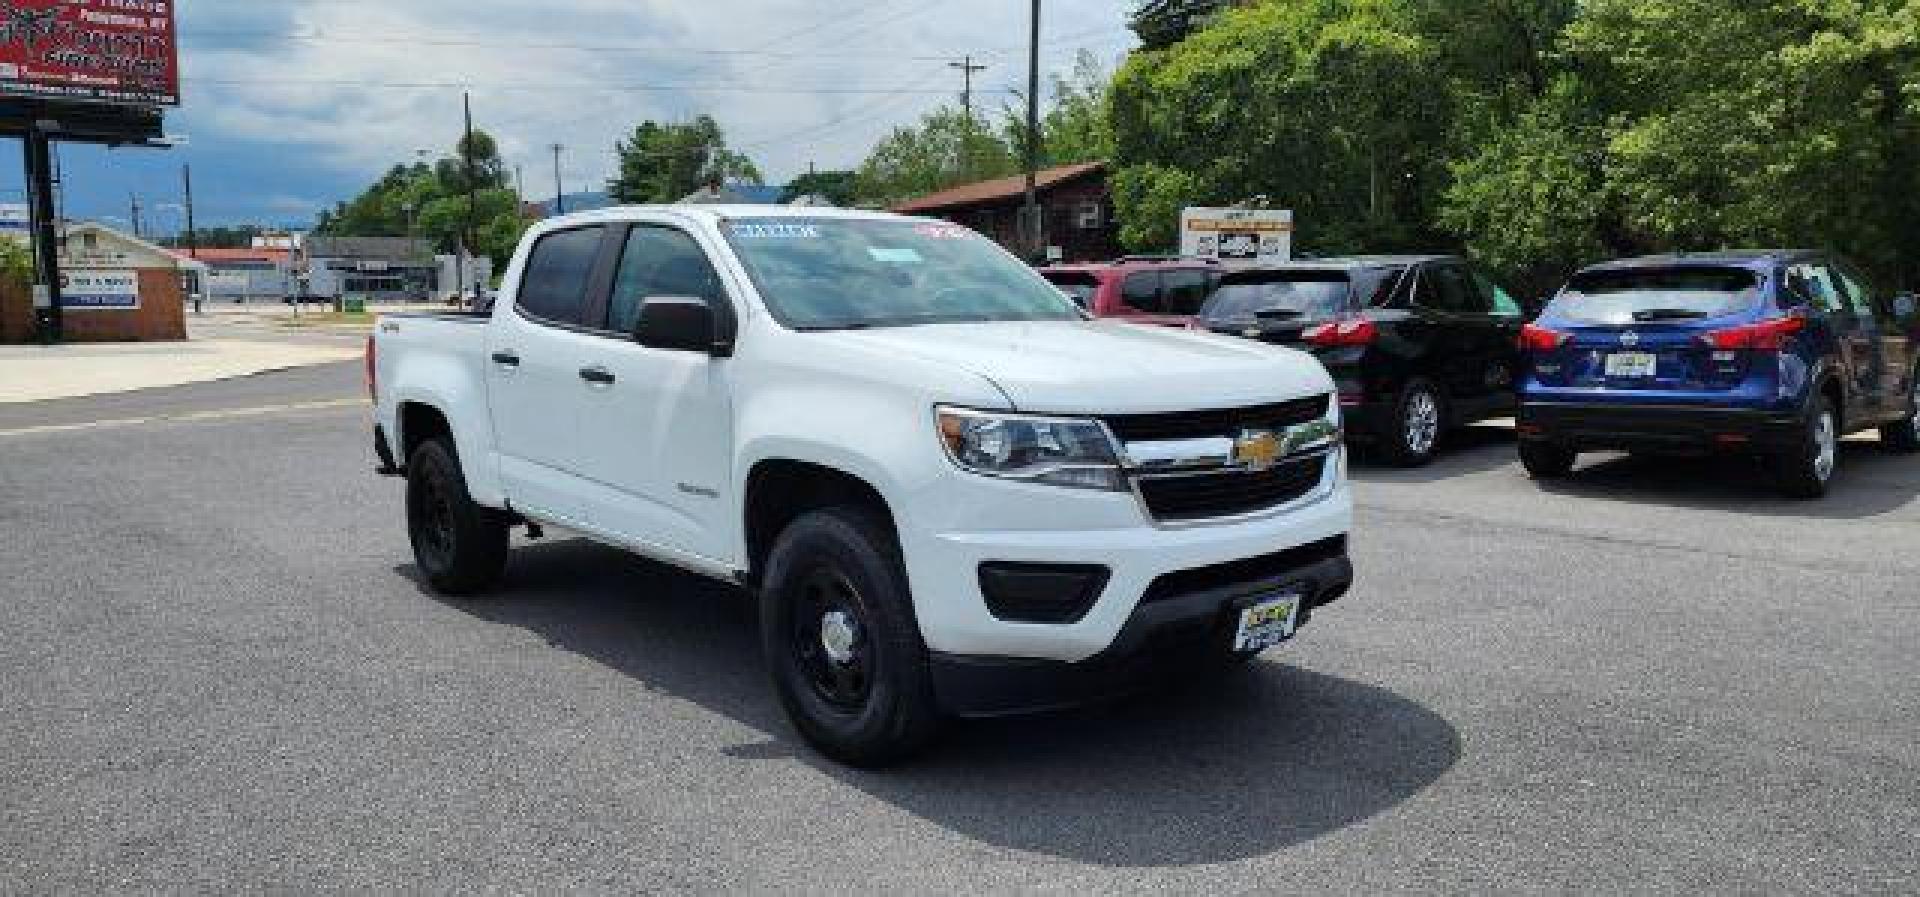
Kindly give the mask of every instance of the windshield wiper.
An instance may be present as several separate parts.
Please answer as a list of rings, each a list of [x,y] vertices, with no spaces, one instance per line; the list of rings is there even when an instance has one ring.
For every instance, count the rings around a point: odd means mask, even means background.
[[[858,321],[819,324],[794,327],[797,332],[808,333],[864,330],[873,326],[872,322]]]
[[[1288,320],[1297,319],[1305,316],[1305,312],[1300,310],[1284,308],[1272,308],[1256,311],[1254,317],[1263,320]]]
[[[1669,320],[1687,320],[1702,319],[1708,317],[1707,313],[1696,310],[1680,308],[1655,308],[1635,311],[1631,314],[1635,321],[1646,322]]]

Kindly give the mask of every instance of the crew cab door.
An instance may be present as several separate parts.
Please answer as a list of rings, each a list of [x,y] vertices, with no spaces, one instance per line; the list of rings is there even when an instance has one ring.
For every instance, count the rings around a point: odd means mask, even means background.
[[[730,318],[735,311],[708,252],[694,233],[668,223],[640,223],[617,229],[616,263],[602,318],[583,363],[603,381],[585,395],[578,426],[583,476],[594,482],[591,513],[597,526],[624,540],[714,562],[727,561],[732,510],[732,413],[728,362],[704,352],[650,348],[632,337],[644,301],[650,298],[698,298],[715,307],[716,317]]]
[[[1414,315],[1401,326],[1403,334],[1419,343],[1430,375],[1440,382],[1455,405],[1457,419],[1473,419],[1486,412],[1497,390],[1511,383],[1512,367],[1505,365],[1506,351],[1499,347],[1499,329],[1492,315],[1491,296],[1482,296],[1464,265],[1439,261],[1421,267],[1414,299]]]
[[[1891,298],[1875,289],[1863,275],[1849,265],[1843,263],[1833,266],[1857,316],[1874,321],[1874,332],[1878,347],[1877,397],[1879,401],[1878,416],[1889,421],[1903,418],[1908,412],[1912,390],[1909,381],[1915,370],[1915,349],[1912,339],[1893,310]]]
[[[491,323],[484,367],[502,483],[512,507],[558,523],[587,524],[590,486],[579,477],[583,463],[578,415],[588,387],[579,374],[591,357],[597,339],[583,330],[597,276],[604,278],[606,227],[590,226],[557,231],[542,236],[531,249],[512,304],[497,309]]]

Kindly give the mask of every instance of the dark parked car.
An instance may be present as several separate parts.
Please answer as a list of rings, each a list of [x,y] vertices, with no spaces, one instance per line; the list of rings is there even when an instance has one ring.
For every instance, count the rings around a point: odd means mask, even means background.
[[[1219,268],[1212,262],[1194,259],[1131,257],[1114,262],[1055,266],[1040,269],[1040,273],[1096,317],[1163,326],[1186,327],[1214,287]]]
[[[1877,428],[1886,447],[1901,452],[1920,451],[1920,355],[1912,295],[1886,295],[1843,259],[1813,251],[1754,251],[1650,257],[1607,263],[1578,272],[1524,336],[1529,363],[1523,379],[1519,423],[1521,460],[1536,478],[1569,474],[1580,451],[1605,450],[1695,454],[1735,451],[1765,458],[1784,493],[1809,499],[1825,493],[1838,465],[1838,440],[1846,434]]]
[[[1449,428],[1511,413],[1514,406],[1513,384],[1519,361],[1516,341],[1524,318],[1520,304],[1462,258],[1444,256],[1381,256],[1325,259],[1223,272],[1218,287],[1200,312],[1198,325],[1210,330],[1303,349],[1317,355],[1336,379],[1352,438],[1370,443],[1390,463],[1416,467],[1431,460]]]

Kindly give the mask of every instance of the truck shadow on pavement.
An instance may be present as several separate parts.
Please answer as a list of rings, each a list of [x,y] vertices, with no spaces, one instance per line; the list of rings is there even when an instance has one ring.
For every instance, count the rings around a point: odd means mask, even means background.
[[[746,595],[725,586],[584,541],[555,541],[517,549],[500,592],[479,601],[435,599],[477,618],[538,633],[552,646],[587,657],[658,691],[690,701],[765,734],[768,740],[724,749],[738,762],[802,762],[874,797],[977,841],[1097,864],[1143,867],[1223,862],[1264,854],[1365,820],[1413,797],[1450,769],[1461,756],[1461,738],[1445,718],[1382,688],[1266,661],[1208,691],[1171,691],[1072,714],[955,724],[928,755],[895,769],[870,773],[841,767],[814,754],[791,729],[771,692]]]
[[[1734,456],[1697,458],[1615,455],[1583,456],[1574,473],[1564,479],[1535,482],[1543,492],[1564,496],[1804,519],[1861,519],[1893,513],[1913,504],[1920,495],[1920,457],[1890,453],[1873,440],[1851,440],[1841,443],[1841,461],[1827,497],[1803,502],[1779,496],[1758,460]],[[1526,476],[1516,465],[1516,476]]]

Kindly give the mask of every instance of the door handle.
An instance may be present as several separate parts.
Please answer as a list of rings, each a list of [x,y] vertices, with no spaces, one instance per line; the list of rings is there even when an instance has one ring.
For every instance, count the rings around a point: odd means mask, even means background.
[[[595,385],[612,385],[617,381],[617,377],[611,372],[601,367],[587,367],[579,370],[578,374],[583,381]]]
[[[516,367],[521,364],[521,360],[519,356],[510,350],[493,352],[491,358],[492,362],[498,365],[510,367]]]

